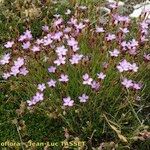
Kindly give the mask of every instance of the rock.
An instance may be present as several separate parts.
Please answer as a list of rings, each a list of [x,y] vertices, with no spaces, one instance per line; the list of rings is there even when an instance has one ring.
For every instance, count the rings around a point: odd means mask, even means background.
[[[132,8],[134,8],[134,10],[129,16],[132,18],[137,18],[145,11],[149,11],[150,13],[150,1],[148,0],[144,2],[136,5]],[[150,15],[148,17],[150,20]]]

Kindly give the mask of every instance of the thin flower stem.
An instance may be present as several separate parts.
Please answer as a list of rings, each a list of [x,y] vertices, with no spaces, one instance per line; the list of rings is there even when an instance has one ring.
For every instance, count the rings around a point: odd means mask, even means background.
[[[19,130],[18,123],[14,124],[16,125],[17,130],[21,144],[21,146],[22,150],[25,150],[23,144],[22,138]]]
[[[140,124],[141,126],[142,124],[142,123],[134,109],[132,105],[130,100],[129,99],[128,97],[127,99],[129,104],[131,108],[134,115]]]

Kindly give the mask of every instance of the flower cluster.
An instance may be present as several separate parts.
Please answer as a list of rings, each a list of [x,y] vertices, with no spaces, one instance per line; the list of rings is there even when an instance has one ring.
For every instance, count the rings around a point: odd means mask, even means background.
[[[37,103],[41,101],[43,101],[44,97],[43,93],[36,92],[38,93],[34,94],[36,95],[32,97],[32,99],[27,101],[29,107],[36,104]]]
[[[98,91],[100,87],[100,82],[95,80],[88,75],[90,74],[85,73],[87,74],[85,74],[82,76],[83,80],[83,85],[90,85],[92,89],[95,89],[93,90]],[[97,78],[101,81],[102,79],[103,81],[106,76],[103,72],[102,72],[98,73],[97,74]]]
[[[137,67],[136,63],[132,63],[132,64],[128,62],[126,62],[128,61],[124,59],[123,61],[119,62],[119,66],[118,64],[117,69],[120,71],[118,72],[129,71],[137,72],[138,70],[138,65]]]
[[[148,30],[150,23],[146,19],[139,23],[139,37],[133,38],[128,38],[132,21],[129,17],[120,15],[115,11],[118,7],[117,3],[112,3],[108,6],[111,10],[110,21],[108,24],[111,30],[107,30],[103,24],[95,24],[94,32],[95,36],[93,36],[93,26],[91,26],[88,18],[81,18],[77,15],[71,15],[71,12],[68,8],[65,14],[70,18],[66,21],[58,14],[55,15],[50,26],[46,25],[42,26],[43,36],[39,38],[32,38],[34,37],[29,29],[27,30],[21,35],[17,39],[8,41],[4,45],[5,49],[12,50],[7,52],[0,58],[0,65],[4,66],[4,72],[2,76],[5,80],[11,76],[16,77],[20,75],[26,76],[32,69],[29,62],[33,60],[43,67],[47,72],[47,76],[43,79],[42,83],[38,84],[37,89],[33,97],[27,101],[29,108],[39,102],[44,100],[45,96],[45,92],[48,88],[54,92],[57,87],[57,85],[68,90],[62,100],[63,106],[73,106],[76,102],[75,98],[72,99],[68,89],[70,84],[74,85],[79,83],[82,89],[81,96],[77,95],[79,102],[85,103],[90,97],[84,93],[87,93],[86,86],[93,92],[101,91],[101,87],[105,86],[105,81],[109,82],[107,79],[114,73],[118,71],[123,74],[119,73],[119,80],[121,75],[121,79],[120,84],[127,89],[130,88],[136,90],[140,90],[142,87],[140,83],[127,79],[129,77],[124,77],[124,72],[133,72],[135,73],[139,71],[140,64],[137,65],[135,58],[137,57],[140,52],[140,48],[148,41]],[[95,43],[100,43],[101,46],[97,48],[102,50],[100,54],[95,50],[93,50]],[[150,55],[144,52],[143,58],[146,62],[150,60]],[[83,44],[82,40],[87,33],[88,37],[85,38],[88,42]],[[90,54],[86,53],[86,46],[91,50]],[[79,7],[80,10],[86,10],[86,7]],[[44,55],[45,63],[40,60]],[[127,60],[134,60],[133,63],[128,62]],[[91,55],[91,60],[87,59]],[[83,81],[78,81],[80,77]],[[101,73],[97,71],[101,69]],[[76,72],[71,71],[76,69]],[[72,73],[72,77],[69,75]]]
[[[26,76],[24,75],[28,74],[29,71],[27,69],[24,65],[25,61],[24,63],[24,58],[18,57],[17,60],[14,61],[14,65],[12,66],[11,67],[9,72],[5,73],[3,73],[3,78],[6,79],[10,77],[11,76],[17,76],[18,74]],[[4,64],[9,63],[10,55],[6,54],[7,55],[4,55],[1,61],[1,64]]]
[[[8,54],[4,54],[1,59],[0,62],[1,65],[4,65],[9,63],[10,57],[10,53],[6,53]]]
[[[131,80],[129,80],[126,78],[124,78],[122,82],[121,82],[124,87],[128,89],[129,88],[131,88],[135,90],[140,90],[142,87],[142,85]]]
[[[63,98],[63,103],[64,101],[63,105],[65,106],[69,106],[70,107],[74,105],[74,100],[70,100],[72,99],[69,97],[65,97],[67,98]],[[87,102],[87,101],[89,98],[90,97],[85,94],[82,94],[82,95],[78,97],[80,102],[83,103]]]

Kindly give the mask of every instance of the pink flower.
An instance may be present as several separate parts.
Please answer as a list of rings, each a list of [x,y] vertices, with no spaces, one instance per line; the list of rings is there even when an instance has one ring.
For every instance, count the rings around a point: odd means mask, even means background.
[[[98,78],[98,79],[105,80],[103,79],[107,76],[105,74],[101,72],[102,73],[97,74]]]
[[[116,49],[113,50],[115,51],[109,51],[110,55],[113,57],[119,57],[117,56],[121,53]]]
[[[121,31],[125,34],[129,32],[130,31],[126,28],[120,28]]]
[[[69,35],[68,34],[64,34],[63,39],[68,40],[69,39]],[[64,32],[65,32],[65,31],[64,30]]]
[[[113,2],[112,2],[109,4],[109,8],[115,9],[118,8],[118,5],[116,1]]]
[[[11,71],[10,74],[16,76],[19,72],[20,74],[20,72],[19,68],[23,66],[24,64],[24,59],[20,57],[19,56],[15,62],[14,60],[14,66],[11,67]]]
[[[64,45],[56,48],[56,52],[58,56],[65,56],[68,50],[66,49]]]
[[[42,92],[46,89],[46,87],[44,83],[40,84],[38,84],[38,88],[36,88]]]
[[[81,21],[80,23],[75,25],[76,29],[82,30],[85,26]]]
[[[20,73],[18,74],[24,75],[24,76],[28,74],[29,71],[28,71],[26,67],[22,67],[24,68],[20,68]]]
[[[133,86],[133,81],[131,80],[126,79],[128,78],[124,78],[122,82],[121,82],[123,86],[124,84],[125,88],[129,88]]]
[[[92,89],[96,90],[97,92],[100,88],[100,86],[99,82],[93,81],[91,85]]]
[[[33,46],[31,50],[34,52],[36,52],[40,51],[40,47],[38,46]]]
[[[72,46],[72,47],[79,44],[78,43],[74,38],[70,38],[72,39],[67,40],[67,44],[68,46]]]
[[[132,47],[130,42],[127,43],[127,47],[130,51],[132,48],[136,49],[134,48],[136,47]]]
[[[79,49],[78,45],[74,45],[72,48],[74,52],[78,51]]]
[[[23,35],[20,36],[18,40],[19,41],[23,42],[25,40],[31,40],[32,39],[32,35],[30,30],[26,30]]]
[[[91,21],[87,18],[86,18],[84,19],[83,20],[84,23],[89,23]]]
[[[32,105],[34,105],[34,102],[31,100],[27,100],[27,103],[30,108]]]
[[[31,40],[32,39],[32,35],[30,30],[26,30],[23,34],[23,35],[20,36],[18,40],[19,41],[23,42],[25,40]]]
[[[147,37],[146,39],[146,36],[142,36],[140,37],[141,41],[141,42],[145,42],[149,41]]]
[[[8,64],[10,59],[10,53],[6,53],[8,54],[4,54],[0,60],[0,64],[3,65]]]
[[[96,27],[96,33],[102,33],[106,31],[102,28],[104,27]]]
[[[36,44],[41,45],[39,44],[43,44],[44,40],[42,39],[37,39],[36,42]]]
[[[68,23],[68,24],[73,25],[77,24],[77,19],[73,18],[71,18],[69,22]]]
[[[5,48],[10,48],[14,45],[14,41],[8,41],[5,45],[4,44]]]
[[[63,103],[64,101],[63,105],[65,106],[69,106],[70,107],[74,105],[74,101],[70,99],[72,98],[70,97],[65,97],[67,98],[63,98]]]
[[[150,12],[150,8],[148,6],[146,9],[146,7],[141,11],[144,13],[149,13]],[[147,20],[146,19],[146,21],[147,21]]]
[[[22,47],[24,48],[22,49],[29,49],[30,45],[31,45],[29,41],[25,42],[27,43],[23,43]]]
[[[128,42],[124,41],[120,43],[122,44],[121,45],[124,51],[128,50],[127,49],[128,44],[126,43]]]
[[[30,106],[34,105],[40,101],[43,101],[44,98],[44,94],[42,93],[37,92],[35,96],[32,97],[32,99],[27,101],[28,105]]]
[[[47,25],[43,25],[45,26],[42,26],[42,30],[45,32],[48,32],[49,31],[49,27]]]
[[[107,42],[108,41],[111,41],[115,39],[116,39],[116,38],[115,34],[108,34],[106,37]]]
[[[15,76],[20,72],[18,67],[17,66],[13,66],[12,65],[10,74]]]
[[[117,69],[120,71],[118,72],[128,71],[129,69],[130,63],[128,62],[124,59],[122,62],[120,62],[118,66],[117,65]]]
[[[93,80],[94,79],[90,78],[88,74],[84,74],[83,77],[83,81],[84,79],[83,84],[86,85],[91,85],[91,84]]]
[[[138,90],[140,90],[142,86],[140,84],[136,83],[133,84],[133,89]]]
[[[32,35],[30,30],[26,30],[24,33],[24,36],[27,38],[25,39],[31,40],[32,39]]]
[[[137,72],[138,70],[138,65],[137,67],[136,63],[131,64],[129,65],[129,69],[133,71],[133,72]]]
[[[138,43],[139,42],[134,39],[133,38],[131,42],[130,40],[130,45],[133,47],[135,47],[139,45]]]
[[[14,66],[19,68],[20,67],[24,65],[24,58],[18,57],[16,61],[14,61]]]
[[[144,58],[146,61],[150,61],[150,54],[148,54],[144,53]]]
[[[44,96],[43,93],[41,93],[37,92],[35,96],[36,101],[41,101],[45,98],[42,97]]]
[[[142,35],[140,36],[143,36],[148,35],[149,31],[148,33],[148,29],[142,29],[141,31]]]
[[[26,38],[26,36],[25,35],[21,35],[18,40],[18,41],[23,42]]]
[[[56,67],[52,66],[51,65],[48,69],[48,72],[51,73],[55,73],[56,69]]]
[[[59,26],[63,21],[63,19],[61,18],[58,19],[54,21],[54,26]]]
[[[86,102],[89,98],[90,97],[85,94],[81,94],[83,95],[78,97],[81,103],[82,102]]]
[[[3,73],[2,77],[4,78],[2,79],[7,79],[12,75],[9,73]]]
[[[68,75],[62,74],[61,75],[59,79],[60,82],[68,82],[69,80]]]
[[[60,41],[62,36],[63,36],[63,32],[56,32],[54,36],[52,37],[55,41],[56,40]]]
[[[133,47],[128,51],[130,55],[134,55],[133,56],[137,54],[137,52],[136,47]]]
[[[149,27],[148,22],[147,24],[144,20],[142,23],[140,23],[142,29],[148,29],[148,25]]]
[[[75,54],[75,56],[74,54],[70,60],[71,64],[78,64],[81,59],[82,59],[83,55]]]
[[[47,82],[48,86],[51,87],[55,87],[56,85],[56,81],[52,79],[49,79],[51,80]]]
[[[119,19],[120,23],[121,22],[129,23],[130,22],[130,18],[127,16],[120,16]]]
[[[61,56],[56,60],[54,61],[54,65],[55,64],[58,66],[62,65],[60,64],[65,64],[66,62],[66,58]]]
[[[43,40],[43,45],[45,46],[50,45],[53,41],[49,38],[47,38]]]
[[[88,80],[89,79],[89,75],[87,73],[83,75],[83,78],[84,80]]]
[[[71,32],[72,29],[70,27],[66,27],[64,30],[65,33],[67,33]]]
[[[102,65],[103,68],[106,69],[109,67],[109,63],[105,62],[103,62]]]

